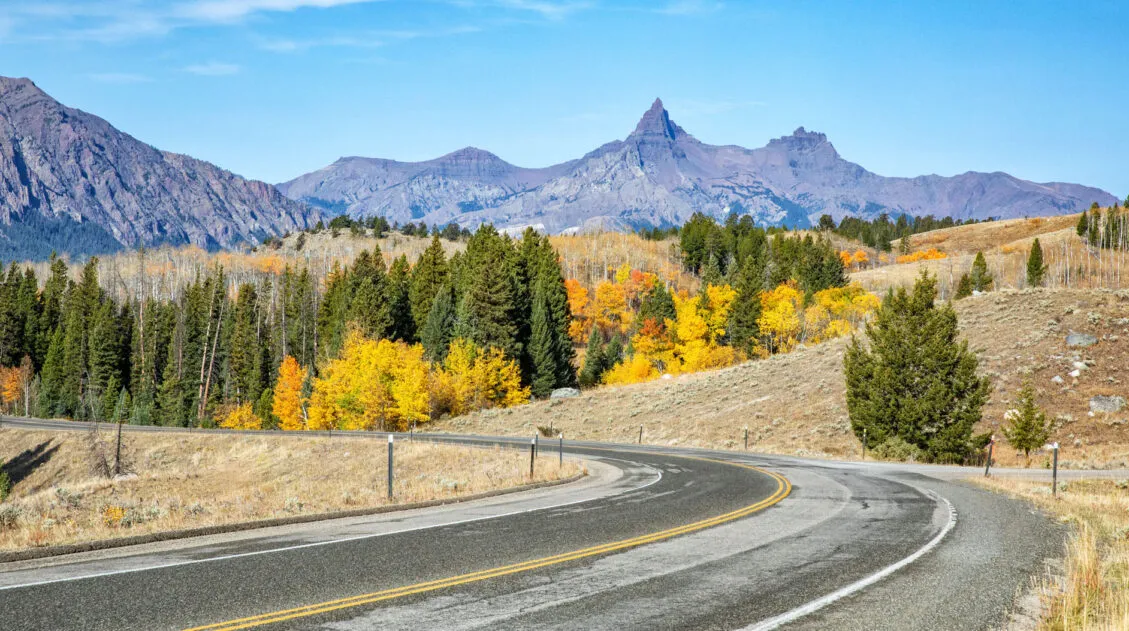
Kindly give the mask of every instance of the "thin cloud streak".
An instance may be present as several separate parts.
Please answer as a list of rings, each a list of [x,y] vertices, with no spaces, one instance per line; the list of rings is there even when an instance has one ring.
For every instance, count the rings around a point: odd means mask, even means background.
[[[182,71],[201,76],[209,76],[213,77],[222,76],[228,76],[238,74],[241,70],[240,66],[233,64],[217,62],[207,62],[209,63],[195,64],[187,66]]]

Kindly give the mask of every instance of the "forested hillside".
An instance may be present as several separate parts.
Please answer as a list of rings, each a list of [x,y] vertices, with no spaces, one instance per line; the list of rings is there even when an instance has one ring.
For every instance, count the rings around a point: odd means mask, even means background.
[[[0,359],[5,384],[3,400],[10,412],[158,425],[303,428],[395,428],[476,409],[516,405],[564,386],[624,383],[731,365],[747,358],[763,357],[851,332],[877,305],[876,297],[847,284],[842,262],[832,245],[819,235],[759,229],[746,220],[722,224],[698,215],[675,242],[654,242],[619,234],[547,238],[529,230],[518,240],[486,226],[471,235],[436,231],[424,240],[418,227],[335,225],[263,244],[257,252],[207,254],[194,249],[141,251],[71,268],[58,257],[47,266],[11,266],[0,290]]]

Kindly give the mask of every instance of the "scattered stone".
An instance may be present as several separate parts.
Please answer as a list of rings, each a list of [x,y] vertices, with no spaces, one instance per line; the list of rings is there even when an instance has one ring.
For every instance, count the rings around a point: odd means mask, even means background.
[[[1064,379],[1060,376],[1056,375],[1051,380],[1051,382],[1057,385],[1061,385],[1064,383]]]
[[[1077,361],[1072,364],[1072,368],[1079,370],[1085,370],[1090,367],[1084,362],[1079,362]]]
[[[1106,396],[1098,395],[1091,398],[1089,402],[1090,411],[1101,413],[1116,413],[1122,410],[1126,404],[1125,398],[1120,396]]]
[[[1077,378],[1081,375],[1081,371],[1077,369],[1074,370],[1067,374],[1073,378]]]
[[[550,399],[576,398],[580,396],[580,391],[575,388],[569,388],[558,388],[553,390],[550,395]]]
[[[1097,343],[1098,340],[1094,335],[1073,332],[1066,336],[1066,344],[1070,347],[1087,347]]]

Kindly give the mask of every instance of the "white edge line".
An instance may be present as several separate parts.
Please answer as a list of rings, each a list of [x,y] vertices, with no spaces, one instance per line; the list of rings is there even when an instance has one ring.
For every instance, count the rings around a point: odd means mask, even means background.
[[[913,563],[936,547],[956,525],[957,515],[954,507],[946,498],[930,491],[926,494],[932,496],[944,503],[948,509],[948,521],[939,533],[931,540],[912,554],[856,582],[792,610],[745,628],[741,631],[770,631],[817,611],[841,599],[878,582],[897,571]]]
[[[11,585],[0,585],[0,592],[16,589],[99,578],[110,576],[148,571],[277,553],[375,538],[410,532],[464,524],[559,508],[639,491],[661,481],[663,471],[648,465],[616,458],[607,458],[598,455],[596,459],[617,460],[650,469],[656,473],[657,477],[642,485],[617,494],[592,498],[587,498],[553,505],[529,508],[515,511],[436,524],[401,529],[393,531],[367,534],[270,549],[198,559],[194,559],[140,567],[132,568]],[[17,570],[17,572],[29,571],[33,573],[36,569]]]

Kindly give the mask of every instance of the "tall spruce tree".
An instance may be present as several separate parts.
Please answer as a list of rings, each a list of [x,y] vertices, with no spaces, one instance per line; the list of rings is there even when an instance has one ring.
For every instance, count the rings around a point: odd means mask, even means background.
[[[462,296],[456,311],[456,336],[466,338],[483,348],[496,347],[513,359],[521,359],[522,350],[518,337],[518,327],[513,314],[515,299],[514,276],[509,255],[510,244],[496,232],[492,225],[482,225],[468,243],[464,276],[465,288],[460,292]]]
[[[455,321],[455,309],[453,303],[453,293],[451,287],[441,287],[432,303],[431,311],[420,333],[421,342],[424,348],[426,356],[433,362],[442,362],[445,358],[452,338]]]
[[[540,288],[534,293],[531,323],[531,330],[528,348],[532,366],[532,377],[530,381],[532,395],[537,398],[547,398],[556,385],[557,374],[555,341],[551,329],[546,292]]]
[[[847,402],[853,430],[860,439],[865,431],[871,444],[876,445],[895,437],[918,447],[933,461],[958,462],[970,454],[972,430],[990,393],[990,381],[977,375],[978,361],[965,342],[958,339],[957,316],[950,305],[936,306],[936,279],[923,271],[910,294],[903,288],[888,293],[874,319],[866,327],[869,349],[855,336],[844,358],[847,389]]]
[[[411,310],[416,329],[421,331],[425,326],[431,311],[432,304],[441,290],[448,284],[449,270],[444,250],[438,235],[434,235],[430,246],[420,255],[412,272],[410,294]]]
[[[393,261],[388,274],[388,296],[391,325],[389,331],[389,337],[394,340],[404,341],[410,343],[416,341],[416,329],[410,297],[411,279],[410,265],[405,255],[401,255]]]
[[[1027,285],[1031,287],[1037,287],[1042,285],[1048,268],[1044,262],[1042,249],[1038,238],[1034,238],[1027,262],[1026,271],[1026,277]]]
[[[388,338],[392,329],[392,318],[389,285],[383,256],[378,244],[370,257],[366,251],[360,254],[354,264],[351,277],[352,289],[351,304],[348,305],[349,320],[357,324],[365,335],[371,338]]]
[[[752,353],[760,337],[759,322],[762,310],[761,301],[763,270],[752,257],[747,257],[738,274],[736,287],[737,295],[730,312],[727,328],[727,332],[732,345],[748,354]]]
[[[233,320],[228,344],[229,380],[229,398],[236,403],[253,403],[257,401],[263,388],[263,368],[258,333],[258,295],[252,284],[243,284],[239,289],[233,315]]]

